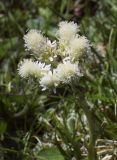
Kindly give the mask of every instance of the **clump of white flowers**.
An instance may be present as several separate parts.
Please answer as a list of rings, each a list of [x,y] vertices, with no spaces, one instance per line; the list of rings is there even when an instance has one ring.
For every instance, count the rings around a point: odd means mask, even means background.
[[[59,27],[56,35],[58,40],[59,41],[50,41],[48,38],[44,37],[41,31],[35,30],[30,30],[25,36],[24,34],[25,47],[28,52],[29,50],[32,55],[33,53],[33,58],[37,60],[29,59],[25,59],[21,61],[18,68],[18,72],[21,77],[26,78],[32,77],[36,78],[39,82],[39,84],[42,88],[42,90],[47,90],[45,89],[56,87],[62,84],[70,83],[71,79],[76,79],[82,76],[83,75],[80,67],[79,66],[79,61],[82,56],[82,55],[86,53],[90,47],[90,46],[89,42],[85,36],[81,36],[78,34],[79,28],[77,24],[73,22],[69,22],[65,21],[66,22],[61,22],[59,23]]]

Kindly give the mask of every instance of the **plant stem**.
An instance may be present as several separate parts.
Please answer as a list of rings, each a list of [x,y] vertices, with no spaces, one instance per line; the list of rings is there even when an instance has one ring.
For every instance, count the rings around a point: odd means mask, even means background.
[[[86,103],[85,101],[84,103],[84,98],[81,103],[82,103],[82,108],[86,116],[88,122],[89,128],[89,134],[90,136],[88,148],[88,160],[97,160],[97,157],[95,145],[97,134],[96,136],[95,126],[96,128],[95,121],[95,117],[94,117],[92,112],[88,107]]]
[[[87,118],[88,123],[89,127],[89,131],[90,137],[88,149],[88,159],[91,160],[97,160],[96,152],[95,145],[96,138],[95,129],[95,120],[91,112],[87,107],[88,106],[83,106],[82,108]]]

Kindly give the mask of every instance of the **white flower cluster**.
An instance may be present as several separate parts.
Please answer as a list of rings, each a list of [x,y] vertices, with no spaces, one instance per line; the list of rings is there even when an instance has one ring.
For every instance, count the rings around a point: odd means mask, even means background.
[[[71,79],[83,76],[79,67],[79,60],[81,56],[85,53],[86,53],[89,48],[90,47],[89,42],[86,37],[82,36],[80,36],[77,32],[79,31],[79,27],[74,22],[70,22],[64,21],[66,22],[62,22],[59,24],[59,28],[57,32],[57,37],[58,41],[55,41],[51,42],[48,38],[44,37],[42,33],[39,31],[35,30],[31,30],[24,36],[25,46],[26,50],[31,52],[31,53],[35,59],[38,59],[35,61],[31,59],[24,59],[24,60],[20,62],[18,69],[19,75],[24,78],[33,77],[37,78],[39,79],[39,83],[43,90],[45,90],[51,87],[55,87],[61,84],[62,83],[70,83]]]

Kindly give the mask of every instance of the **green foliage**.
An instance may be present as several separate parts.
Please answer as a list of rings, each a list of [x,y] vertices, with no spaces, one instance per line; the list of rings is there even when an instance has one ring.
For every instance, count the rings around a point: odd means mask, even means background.
[[[10,1],[0,1],[0,82],[0,154],[1,160],[11,160],[15,159],[20,160],[31,160],[35,159],[50,160],[70,160],[74,157],[81,160],[87,160],[87,154],[89,151],[89,157],[92,155],[94,146],[98,147],[97,139],[103,139],[98,145],[110,146],[114,144],[109,141],[107,144],[106,140],[117,141],[117,129],[116,125],[117,121],[117,72],[117,23],[116,19],[117,11],[117,0],[90,0],[74,1],[58,0],[54,1],[50,0],[42,0],[22,1],[12,0]],[[90,60],[87,59],[86,66],[83,67],[87,70],[86,74],[74,87],[73,85],[71,91],[67,85],[66,90],[62,88],[58,89],[56,94],[52,92],[41,92],[38,85],[30,85],[31,82],[22,80],[18,75],[17,70],[17,65],[22,58],[30,57],[28,54],[24,56],[23,36],[28,29],[34,28],[43,30],[44,34],[52,39],[54,37],[57,25],[60,20],[73,20],[81,25],[81,33],[84,33],[88,37],[92,44],[92,52]],[[101,50],[97,50],[95,46],[100,46]],[[47,143],[52,144],[51,148]],[[108,154],[108,148],[107,151],[104,155]],[[90,141],[89,136],[93,138]],[[97,143],[93,144],[95,140]],[[102,157],[98,156],[100,160]]]
[[[60,153],[58,149],[54,147],[50,147],[52,148],[47,148],[40,151],[38,157],[39,155],[39,159],[42,160],[56,160],[54,159],[59,160],[64,160],[64,158]]]
[[[0,135],[3,135],[5,133],[7,126],[5,122],[4,121],[0,121]]]

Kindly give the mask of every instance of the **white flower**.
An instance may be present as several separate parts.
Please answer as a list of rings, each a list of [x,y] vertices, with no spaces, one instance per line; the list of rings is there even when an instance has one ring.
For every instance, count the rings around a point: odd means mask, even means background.
[[[49,57],[49,59],[52,63],[53,59],[54,61],[53,57]]]
[[[50,71],[42,77],[40,81],[40,86],[44,87],[43,88],[42,90],[45,90],[50,87],[54,86],[54,87],[58,86],[59,82],[59,80],[57,76],[56,72],[53,71],[53,73]]]
[[[44,63],[38,62],[39,61],[33,62],[31,59],[27,60],[29,59],[24,59],[19,65],[18,71],[20,76],[24,78],[26,78],[30,76],[35,76],[33,77],[39,78],[43,76],[43,74],[44,74],[50,70],[50,65],[45,65]]]
[[[71,40],[70,45],[70,57],[73,59],[77,59],[87,50],[89,46],[89,42],[85,36],[80,36],[82,37],[75,37],[75,38]]]
[[[27,50],[30,50],[37,54],[43,51],[44,50],[46,41],[42,34],[41,35],[40,31],[36,30],[31,30],[25,35],[24,36],[25,46]]]
[[[51,48],[56,48],[56,45],[57,47],[56,41],[51,42],[48,38],[46,41],[47,41],[47,46]]]
[[[74,38],[78,30],[78,28],[77,24],[73,22],[69,22],[65,21],[66,22],[61,22],[59,23],[59,27],[58,34],[60,43],[63,43],[68,44],[71,39]]]
[[[50,60],[52,62],[54,60],[54,56],[56,52],[57,45],[56,41],[51,42],[47,37],[46,42],[45,50],[44,55],[43,53],[41,58],[46,61],[47,59],[47,61]]]
[[[67,60],[63,61],[63,63],[59,64],[57,67],[56,72],[61,82],[62,81],[64,83],[68,83],[72,77],[82,76],[81,71],[80,73],[80,69],[79,69],[77,64],[73,64],[69,61],[65,61]]]

